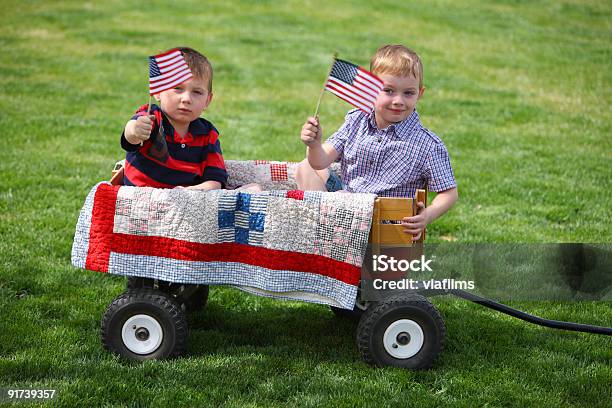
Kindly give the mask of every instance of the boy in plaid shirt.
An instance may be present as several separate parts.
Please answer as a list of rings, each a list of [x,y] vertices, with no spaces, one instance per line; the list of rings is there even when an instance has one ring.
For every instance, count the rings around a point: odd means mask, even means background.
[[[373,112],[369,115],[360,110],[352,110],[346,116],[344,124],[326,142],[322,144],[322,129],[317,118],[309,117],[301,131],[301,140],[307,145],[307,159],[301,162],[296,172],[298,187],[304,190],[361,192],[393,197],[413,197],[417,189],[426,188],[437,193],[429,208],[419,201],[417,216],[403,218],[404,231],[413,235],[413,240],[418,240],[424,227],[452,208],[458,198],[457,188],[446,147],[434,133],[423,127],[415,108],[418,101],[424,92],[422,63],[415,52],[401,45],[387,45],[378,49],[371,61],[370,71],[383,81],[384,86],[377,99]],[[340,161],[340,179],[328,168],[333,161]]]

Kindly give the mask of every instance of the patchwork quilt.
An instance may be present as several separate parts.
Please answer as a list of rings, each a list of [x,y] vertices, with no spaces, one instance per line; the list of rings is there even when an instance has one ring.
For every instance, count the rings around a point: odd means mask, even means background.
[[[297,184],[295,180],[295,174],[298,163],[294,162],[259,160],[242,161],[234,160],[225,160],[226,168],[229,176],[228,181],[228,188],[232,189],[250,183],[258,183],[265,190],[292,190],[297,189]],[[340,174],[340,162],[334,162],[329,168],[338,175]]]
[[[295,190],[276,190],[254,193],[228,190],[204,191],[177,189],[162,189],[115,186],[103,182],[92,188],[80,213],[72,250],[72,262],[74,266],[90,270],[121,275],[145,277],[180,283],[234,285],[243,290],[260,295],[321,303],[349,309],[354,306],[371,223],[375,194],[306,192]]]

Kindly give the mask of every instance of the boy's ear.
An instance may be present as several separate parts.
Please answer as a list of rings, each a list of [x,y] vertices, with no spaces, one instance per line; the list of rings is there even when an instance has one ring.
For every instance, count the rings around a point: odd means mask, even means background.
[[[418,99],[420,99],[423,95],[425,91],[426,88],[425,87],[421,87],[419,90]]]
[[[213,97],[213,93],[212,91],[208,93],[207,102],[206,100],[205,108],[207,108],[212,101]]]

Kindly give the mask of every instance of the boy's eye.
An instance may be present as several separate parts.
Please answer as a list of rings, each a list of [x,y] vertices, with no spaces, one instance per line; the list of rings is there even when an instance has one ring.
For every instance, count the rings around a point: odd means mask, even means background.
[[[203,95],[203,92],[201,91],[195,91],[193,92],[197,95]]]
[[[392,94],[393,92],[393,90],[389,89],[383,89],[383,93],[384,92],[387,94]]]

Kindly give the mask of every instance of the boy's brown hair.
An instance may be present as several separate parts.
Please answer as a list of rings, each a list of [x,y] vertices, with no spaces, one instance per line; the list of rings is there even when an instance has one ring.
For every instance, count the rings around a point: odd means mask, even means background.
[[[213,70],[212,65],[206,57],[194,49],[187,47],[179,47],[178,50],[180,50],[192,74],[196,77],[204,80],[208,82],[208,92],[212,92]]]
[[[387,74],[398,76],[412,76],[419,80],[419,88],[423,88],[423,67],[420,58],[416,52],[402,45],[386,45],[379,48],[371,59],[370,70],[374,75]]]

